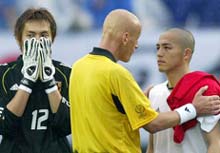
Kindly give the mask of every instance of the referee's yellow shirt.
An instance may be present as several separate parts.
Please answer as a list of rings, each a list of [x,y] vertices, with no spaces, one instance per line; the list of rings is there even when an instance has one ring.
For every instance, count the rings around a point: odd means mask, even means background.
[[[95,48],[91,53],[80,59],[73,65],[70,80],[70,89],[69,93],[71,112],[71,123],[73,143],[73,149],[79,153],[140,153],[141,151],[140,143],[139,128],[156,118],[158,114],[150,107],[150,103],[143,93],[130,73],[122,66],[116,63],[111,53],[105,50],[99,48]]]

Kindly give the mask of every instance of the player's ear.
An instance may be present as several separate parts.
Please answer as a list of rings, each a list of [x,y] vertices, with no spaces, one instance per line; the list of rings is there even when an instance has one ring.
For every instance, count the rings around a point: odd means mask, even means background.
[[[188,48],[187,47],[184,51],[184,59],[186,60],[190,60],[192,56],[192,49]]]
[[[125,46],[128,42],[129,40],[129,33],[128,32],[124,32],[122,36],[122,41]]]

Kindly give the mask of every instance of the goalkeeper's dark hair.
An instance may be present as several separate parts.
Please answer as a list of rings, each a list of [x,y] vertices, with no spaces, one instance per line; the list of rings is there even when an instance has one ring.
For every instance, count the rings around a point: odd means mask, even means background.
[[[30,8],[26,10],[25,10],[17,20],[15,26],[14,31],[14,35],[16,39],[19,43],[20,46],[22,46],[22,44],[20,44],[22,40],[22,35],[24,28],[26,22],[31,21],[44,21],[49,22],[50,26],[50,28],[52,35],[52,40],[53,42],[56,36],[57,26],[55,20],[53,16],[47,9],[43,8]]]

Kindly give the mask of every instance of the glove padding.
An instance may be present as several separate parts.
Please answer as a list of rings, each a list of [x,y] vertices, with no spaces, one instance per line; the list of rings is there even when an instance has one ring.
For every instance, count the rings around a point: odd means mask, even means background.
[[[49,39],[42,37],[40,39],[40,51],[41,65],[41,69],[42,69],[40,74],[40,78],[42,82],[46,82],[54,79],[55,69],[54,65],[52,64],[51,53],[52,52],[51,49],[51,41]]]
[[[25,79],[27,79],[35,83],[39,76],[39,58],[40,56],[38,51],[39,45],[39,41],[36,40],[36,38],[32,38],[24,41],[23,49],[23,53],[22,57],[23,61],[23,66],[21,71]]]
[[[45,92],[48,94],[56,90],[57,90],[56,82],[55,81],[54,76],[55,72],[55,68],[52,62],[51,55],[52,51],[51,50],[51,41],[49,39],[42,37],[40,39],[40,50],[39,48],[40,53],[41,65],[40,78],[41,80],[44,84]]]

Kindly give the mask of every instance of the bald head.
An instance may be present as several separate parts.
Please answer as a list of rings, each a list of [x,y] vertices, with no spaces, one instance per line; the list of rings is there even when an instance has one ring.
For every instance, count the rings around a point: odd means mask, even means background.
[[[121,9],[117,9],[110,12],[105,19],[103,26],[103,36],[107,35],[108,36],[113,37],[117,37],[117,36],[119,33],[128,32],[133,34],[138,33],[139,33],[141,26],[139,19],[133,14],[130,12],[126,10]],[[140,28],[136,28],[139,27],[140,27]]]
[[[106,16],[103,26],[103,31],[101,41],[99,47],[107,50],[111,52],[115,58],[116,60],[120,60],[126,62],[128,62],[130,58],[133,53],[138,47],[138,39],[140,35],[141,31],[141,24],[139,20],[135,15],[130,12],[126,10],[121,9],[117,9],[112,11]]]
[[[193,36],[191,32],[183,29],[175,28],[173,28],[168,30],[163,34],[171,33],[175,39],[174,42],[175,40],[175,44],[176,43],[182,47],[182,49],[190,48],[192,50],[192,54],[194,51],[195,41]]]

